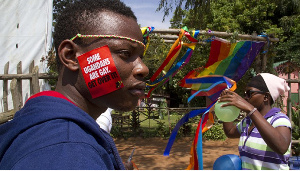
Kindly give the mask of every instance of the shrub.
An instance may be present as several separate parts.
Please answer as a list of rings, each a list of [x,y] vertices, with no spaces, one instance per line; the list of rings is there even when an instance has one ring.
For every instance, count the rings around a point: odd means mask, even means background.
[[[160,121],[159,123],[158,121],[158,125],[156,129],[157,136],[162,138],[166,138],[170,136],[168,125],[167,127],[165,123]]]
[[[203,134],[203,138],[207,140],[225,140],[227,138],[223,130],[223,125],[220,123],[216,123],[218,124],[213,125],[210,129]]]
[[[128,138],[133,136],[130,130],[130,132],[126,131],[123,131],[121,127],[117,126],[113,126],[111,130],[110,135],[114,138],[121,138],[128,139]]]
[[[299,124],[300,126],[299,122],[300,112],[299,108],[300,109],[299,105],[297,105],[295,110],[292,110],[292,116],[291,120],[292,124],[292,140],[300,140],[300,131]],[[296,143],[298,144],[292,144],[292,155],[297,156],[299,156],[300,154],[300,143]]]

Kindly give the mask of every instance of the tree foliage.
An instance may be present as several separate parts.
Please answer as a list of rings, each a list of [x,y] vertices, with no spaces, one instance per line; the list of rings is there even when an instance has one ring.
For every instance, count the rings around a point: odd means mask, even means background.
[[[68,4],[73,2],[76,0],[53,0],[53,19],[55,24],[55,21],[57,17]]]
[[[270,36],[274,36],[280,39],[279,43],[275,44],[274,53],[274,62],[285,60],[289,60],[300,65],[299,60],[300,59],[299,52],[300,47],[298,41],[299,37],[300,25],[299,19],[300,15],[300,4],[299,0],[262,0],[258,1],[238,0],[217,0],[213,1],[209,0],[179,0],[175,1],[171,0],[161,0],[157,10],[163,10],[165,16],[170,15],[173,11],[173,17],[171,21],[171,27],[176,28],[186,26],[189,28],[201,29],[203,30],[208,29],[227,32],[234,32],[246,34],[251,34],[254,32],[258,34],[262,34],[264,33]]]
[[[262,0],[258,1],[238,0],[168,0],[161,0],[157,9],[158,11],[163,10],[165,16],[169,15],[173,15],[171,21],[171,28],[180,28],[186,25],[190,30],[195,29],[229,32],[237,34],[251,34],[255,33],[259,35],[266,35],[279,38],[280,42],[276,43],[272,43],[268,46],[267,53],[261,55],[267,55],[268,58],[266,68],[263,72],[267,72],[274,73],[273,63],[288,60],[295,64],[299,67],[300,65],[300,33],[300,19],[299,0]],[[209,55],[209,46],[202,46],[198,45],[189,64],[184,67],[173,79],[173,82],[170,82],[169,86],[178,93],[182,91],[176,90],[177,86],[176,81],[180,80],[188,71],[204,65]],[[239,81],[238,86],[240,90],[237,91],[242,91],[252,73],[249,70],[245,75],[243,79]],[[200,40],[206,39],[208,37],[200,36],[197,38]],[[237,39],[233,35],[232,39]]]
[[[174,0],[161,0],[157,10],[163,10],[165,15],[172,15],[171,24],[171,28],[181,28],[186,25],[189,29],[211,30],[235,33],[251,34],[255,32],[259,34],[265,33],[270,36],[278,37],[281,42],[269,46],[268,53],[269,59],[267,65],[267,72],[272,72],[272,66],[273,62],[283,61],[288,60],[300,67],[300,20],[300,4],[299,0],[262,0],[258,1],[238,0]],[[186,103],[187,98],[190,94],[190,90],[185,90],[178,86],[178,82],[190,71],[201,66],[204,66],[208,58],[210,49],[209,42],[205,45],[197,45],[190,62],[181,70],[166,84],[162,88],[155,91],[157,93],[168,93],[178,94],[178,99],[179,103]],[[156,39],[152,38],[149,48],[145,56],[144,60],[150,71],[148,78],[149,79],[162,63],[166,56],[172,44],[165,43],[160,39]],[[53,0],[54,7],[53,11],[54,25],[56,17],[68,3],[75,1],[73,0]],[[244,79],[238,83],[243,87],[252,73],[247,72]],[[204,40],[210,37],[203,36],[198,36],[198,40]],[[186,49],[183,48],[180,57],[184,54]],[[195,105],[198,104],[200,103],[195,101]],[[232,39],[236,39],[233,35]]]

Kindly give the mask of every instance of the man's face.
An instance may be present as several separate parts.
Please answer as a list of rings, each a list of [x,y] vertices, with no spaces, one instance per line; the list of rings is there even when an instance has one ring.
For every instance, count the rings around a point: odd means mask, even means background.
[[[137,104],[138,100],[144,96],[144,90],[145,86],[144,77],[147,76],[149,71],[147,66],[142,62],[141,58],[144,52],[144,47],[140,44],[129,40],[112,38],[92,38],[83,40],[91,45],[87,47],[82,48],[83,52],[84,53],[96,48],[106,45],[108,45],[109,48],[119,74],[124,85],[124,87],[113,92],[94,99],[91,98],[81,74],[80,82],[77,88],[86,99],[95,105],[101,107],[103,106],[112,108],[118,110],[126,111],[134,109]],[[115,35],[128,37],[142,42],[142,33],[137,23],[134,19],[110,12],[100,12],[98,20],[94,20],[93,26],[89,34],[98,35]]]

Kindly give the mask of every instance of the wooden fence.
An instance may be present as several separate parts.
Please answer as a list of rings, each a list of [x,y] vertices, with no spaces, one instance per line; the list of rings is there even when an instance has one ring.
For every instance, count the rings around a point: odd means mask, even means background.
[[[22,80],[29,80],[30,82],[30,95],[36,94],[40,91],[39,80],[40,79],[57,79],[57,77],[52,75],[50,75],[47,73],[39,73],[39,69],[38,66],[34,66],[34,61],[32,61],[29,67],[29,73],[27,74],[22,73],[22,62],[20,61],[17,66],[17,74],[10,74],[8,73],[9,69],[9,62],[6,63],[4,69],[4,74],[0,74],[0,80],[3,80],[3,106],[4,112],[0,114],[0,124],[4,123],[13,118],[15,112],[21,109],[23,105],[22,84]],[[12,98],[13,104],[13,108],[12,110],[8,110],[8,81],[11,80],[10,87]],[[298,94],[298,100],[300,100],[300,72],[299,74],[299,78],[297,79],[288,79],[286,80],[290,87],[291,87],[291,83],[295,83],[299,85]],[[291,99],[290,101],[291,95],[291,91],[290,89],[287,105],[288,103],[288,109],[287,114],[291,119]],[[298,141],[293,141],[299,143],[299,139]]]
[[[30,96],[39,92],[40,91],[39,80],[40,79],[56,79],[56,77],[48,74],[49,73],[39,73],[39,69],[38,66],[34,66],[34,61],[32,61],[29,67],[29,73],[27,74],[22,73],[22,62],[20,61],[17,66],[17,74],[10,74],[8,73],[9,69],[9,62],[6,63],[4,67],[4,74],[0,74],[0,80],[3,80],[3,113],[0,113],[0,124],[4,123],[13,118],[15,112],[21,109],[23,105],[22,84],[22,80],[29,80],[30,84]],[[8,110],[8,81],[11,80],[10,85],[11,94],[13,103],[13,108],[12,110]]]

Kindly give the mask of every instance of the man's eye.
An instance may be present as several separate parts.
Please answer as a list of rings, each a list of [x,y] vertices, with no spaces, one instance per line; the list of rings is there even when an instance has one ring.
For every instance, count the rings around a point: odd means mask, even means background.
[[[118,51],[118,55],[122,58],[129,58],[131,55],[129,51],[125,50],[120,50],[122,51]]]

